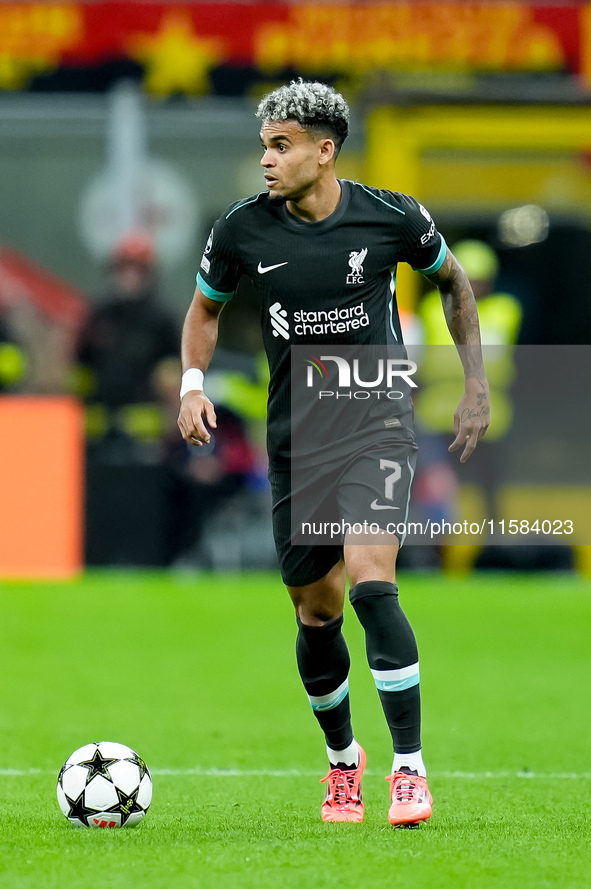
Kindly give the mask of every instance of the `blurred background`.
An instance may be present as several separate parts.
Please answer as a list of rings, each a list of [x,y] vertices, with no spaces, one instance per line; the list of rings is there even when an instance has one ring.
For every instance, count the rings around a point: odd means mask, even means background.
[[[264,93],[294,77],[319,78],[341,90],[353,108],[352,128],[337,167],[339,176],[413,194],[427,207],[472,280],[479,303],[484,342],[492,348],[490,370],[498,425],[466,471],[445,455],[451,433],[448,388],[457,404],[457,373],[426,367],[416,408],[422,447],[414,498],[417,517],[577,520],[579,530],[568,547],[541,533],[521,535],[521,546],[449,545],[407,547],[401,559],[409,569],[467,572],[475,567],[591,571],[585,530],[591,516],[588,447],[591,322],[591,2],[280,2],[270,3],[82,2],[0,3],[0,576],[70,576],[86,565],[167,566],[176,571],[237,570],[275,567],[264,444],[267,367],[261,348],[258,305],[247,280],[224,312],[218,348],[208,376],[208,394],[218,407],[219,428],[210,447],[189,451],[177,432],[180,331],[211,224],[230,202],[263,190],[255,106]],[[446,345],[443,314],[426,281],[406,267],[399,269],[398,296],[408,343],[418,347]]]

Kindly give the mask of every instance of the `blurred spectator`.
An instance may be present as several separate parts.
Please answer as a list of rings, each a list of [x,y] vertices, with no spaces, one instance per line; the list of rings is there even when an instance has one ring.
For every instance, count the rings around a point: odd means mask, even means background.
[[[512,410],[508,390],[514,375],[514,347],[517,342],[522,316],[521,304],[513,295],[495,290],[495,283],[499,268],[498,258],[494,250],[486,243],[474,240],[465,240],[456,244],[452,251],[468,275],[478,306],[482,345],[492,347],[483,351],[491,390],[491,406],[493,420],[484,440],[488,442],[499,439],[505,435],[511,423]],[[431,291],[419,302],[418,313],[424,331],[424,342],[429,348],[425,350],[421,367],[421,390],[415,403],[418,418],[423,429],[430,433],[452,433],[453,409],[449,414],[449,404],[457,403],[458,389],[462,384],[461,368],[455,350],[448,348],[432,348],[438,346],[452,346],[453,342],[443,315],[438,291]]]
[[[88,404],[87,429],[90,440],[112,445],[114,441],[140,445],[144,442],[157,441],[164,430],[155,382],[158,366],[164,361],[178,358],[180,335],[176,319],[159,301],[157,291],[156,254],[153,240],[146,232],[136,231],[124,236],[116,243],[108,266],[106,297],[91,313],[80,335],[75,373],[74,388]]]
[[[156,373],[156,387],[170,420],[163,442],[164,457],[168,472],[170,519],[167,555],[168,561],[180,568],[213,567],[202,545],[205,534],[209,537],[221,523],[216,522],[216,514],[231,501],[234,514],[232,522],[233,552],[241,548],[239,537],[244,533],[244,524],[256,526],[261,497],[265,498],[268,489],[266,453],[259,442],[261,417],[265,418],[268,376],[268,363],[240,353],[220,349],[208,382],[208,394],[215,393],[217,424],[209,444],[199,448],[187,445],[179,435],[177,423],[181,374],[180,359],[160,363]],[[235,557],[220,558],[220,564],[235,562]],[[269,522],[266,513],[262,533],[268,532]]]
[[[245,488],[255,464],[255,452],[247,437],[245,425],[239,416],[223,406],[216,405],[218,428],[212,431],[211,442],[198,449],[187,445],[178,434],[167,439],[166,460],[169,472],[170,518],[167,557],[169,563],[187,567],[199,567],[202,563],[200,546],[205,529],[222,506]]]
[[[420,363],[420,386],[415,399],[415,405],[421,457],[415,485],[415,502],[422,507],[423,514],[437,521],[454,519],[459,494],[458,469],[449,458],[447,449],[453,432],[453,412],[463,385],[461,366],[442,312],[439,291],[431,291],[419,302],[418,311],[425,344]],[[489,381],[492,422],[477,453],[461,469],[462,481],[477,485],[482,493],[486,518],[495,518],[499,463],[496,444],[505,436],[512,423],[512,407],[510,387],[515,375],[514,354],[522,319],[522,310],[519,301],[513,295],[494,289],[499,268],[497,253],[487,244],[476,240],[464,240],[453,246],[452,251],[467,273],[477,302],[485,364]]]
[[[256,465],[256,456],[247,436],[247,422],[261,397],[259,388],[240,375],[221,369],[219,378],[223,383],[227,376],[233,391],[239,382],[240,394],[236,403],[218,406],[218,427],[209,446],[192,449],[179,436],[177,422],[181,376],[179,329],[176,320],[158,300],[155,246],[145,232],[133,232],[118,240],[109,262],[106,299],[93,310],[80,335],[76,373],[77,392],[86,400],[89,455],[87,476],[92,482],[92,536],[107,536],[109,524],[118,525],[112,507],[103,510],[97,500],[112,504],[119,497],[132,502],[138,498],[138,485],[153,492],[153,501],[146,507],[152,518],[138,515],[134,523],[153,521],[153,513],[159,513],[158,552],[148,553],[126,527],[118,527],[112,546],[117,563],[144,563],[153,556],[154,564],[180,564],[197,568],[206,515],[209,523],[219,509],[247,486]],[[107,562],[110,554],[102,549],[99,563]]]
[[[4,245],[0,245],[0,388],[29,394],[60,395],[67,389],[79,328],[88,314],[87,300],[84,294],[65,280],[22,253]]]
[[[179,330],[175,319],[158,301],[156,290],[156,256],[153,241],[146,233],[139,231],[126,235],[116,243],[108,268],[107,297],[91,314],[81,335],[78,353],[79,362],[86,371],[86,385],[92,399],[112,408],[127,404],[154,400],[153,373],[158,363],[164,359],[179,355]]]
[[[11,325],[8,316],[0,315],[0,393],[5,393],[13,391],[23,382],[27,369],[27,360],[24,352]]]

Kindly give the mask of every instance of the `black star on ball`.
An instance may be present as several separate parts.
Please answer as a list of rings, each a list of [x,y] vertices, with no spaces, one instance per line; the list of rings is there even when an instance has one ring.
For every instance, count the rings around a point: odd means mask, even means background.
[[[131,814],[135,812],[143,812],[143,808],[138,804],[137,799],[139,788],[138,786],[131,794],[125,793],[117,787],[118,803],[117,810],[121,812],[122,818],[121,826],[124,826]]]
[[[86,783],[88,784],[96,775],[100,775],[110,780],[109,772],[107,771],[108,767],[119,760],[116,758],[106,758],[102,756],[98,748],[97,748],[92,758],[88,760],[78,763],[78,765],[87,767],[89,770]]]
[[[140,782],[146,774],[149,774],[149,772],[146,764],[142,758],[137,755],[136,759],[129,761],[134,761],[138,765],[140,772]]]
[[[84,792],[82,792],[76,801],[72,801],[68,796],[66,798],[70,806],[70,811],[67,818],[78,818],[85,826],[89,825],[87,820],[88,816],[96,814],[96,810],[89,808],[84,805]]]

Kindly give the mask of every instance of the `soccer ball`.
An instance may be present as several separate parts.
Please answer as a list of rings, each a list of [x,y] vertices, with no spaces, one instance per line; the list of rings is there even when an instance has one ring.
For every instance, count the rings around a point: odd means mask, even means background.
[[[152,797],[152,780],[146,764],[131,748],[119,743],[104,741],[85,745],[74,752],[68,759],[59,773],[57,785],[57,797],[61,810],[72,825],[104,828],[129,827],[137,825],[144,817],[150,805]]]

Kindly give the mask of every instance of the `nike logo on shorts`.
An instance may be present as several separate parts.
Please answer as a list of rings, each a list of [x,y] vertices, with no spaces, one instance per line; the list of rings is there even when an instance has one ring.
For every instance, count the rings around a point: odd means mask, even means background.
[[[257,268],[258,273],[262,275],[268,272],[286,265],[288,264],[288,261],[266,267],[262,266],[260,261]]]
[[[378,504],[377,498],[370,504],[370,508],[374,510],[378,510],[391,509],[398,510],[399,507],[391,505]]]

